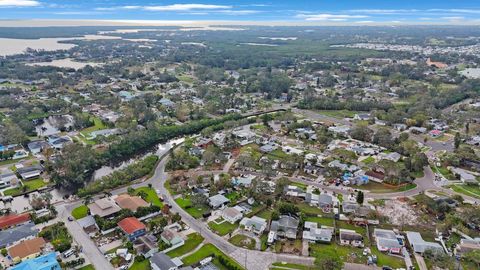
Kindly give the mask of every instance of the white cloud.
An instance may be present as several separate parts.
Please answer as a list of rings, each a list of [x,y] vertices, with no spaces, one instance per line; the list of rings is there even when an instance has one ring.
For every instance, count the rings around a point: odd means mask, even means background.
[[[480,14],[480,9],[430,9],[426,11],[435,12],[441,12],[458,13],[475,14]]]
[[[441,19],[446,20],[453,21],[457,21],[465,19],[464,17],[460,16],[448,16],[446,17],[441,17]]]
[[[26,7],[39,6],[40,4],[41,3],[35,0],[0,0],[0,7]]]
[[[261,12],[262,11],[254,10],[217,10],[216,13],[219,13],[231,15],[243,15],[256,14]]]
[[[420,11],[416,9],[356,9],[354,10],[348,10],[345,12],[360,13],[374,14],[385,15],[401,14],[408,13],[414,13]]]
[[[366,24],[375,23],[375,21],[367,20],[363,21],[356,21],[353,23],[360,24]]]
[[[157,6],[148,6],[142,7],[146,10],[153,11],[180,11],[199,10],[204,10],[225,9],[231,9],[232,7],[233,6],[222,5],[200,4],[171,4],[173,5]]]
[[[302,18],[303,18],[307,21],[346,21],[350,19],[364,18],[368,18],[370,16],[362,15],[357,15],[337,14],[300,14],[295,17]]]

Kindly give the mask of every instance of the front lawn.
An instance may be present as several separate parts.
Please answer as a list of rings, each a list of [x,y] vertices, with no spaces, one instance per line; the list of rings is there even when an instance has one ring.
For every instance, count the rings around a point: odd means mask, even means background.
[[[229,242],[236,246],[246,248],[251,250],[255,249],[256,241],[256,240],[247,236],[239,234],[236,235],[229,239]]]
[[[91,132],[106,129],[108,129],[108,126],[105,125],[101,119],[97,117],[93,117],[93,119],[94,125],[90,127],[84,129],[79,132],[86,137],[88,137],[89,136]]]
[[[85,266],[84,266],[76,270],[95,270],[94,266],[90,264]]]
[[[231,223],[226,221],[220,224],[218,224],[212,221],[213,222],[209,222],[208,225],[212,231],[213,231],[218,234],[218,235],[223,236],[234,231],[238,226],[238,223],[231,224]]]
[[[183,245],[175,249],[168,252],[167,255],[173,258],[181,256],[193,250],[199,245],[203,242],[204,239],[200,234],[196,233],[192,233],[187,236],[187,239]]]
[[[282,269],[288,268],[289,269],[307,270],[315,269],[313,268],[315,267],[311,267],[304,265],[296,264],[280,262],[276,262],[271,265],[276,266],[277,266]]]
[[[321,209],[318,207],[309,205],[309,204],[304,203],[300,203],[295,205],[300,209],[300,211],[310,216],[315,216],[322,215],[323,213],[322,209]]]
[[[140,187],[135,190],[135,194],[137,195],[142,191],[146,193],[147,195],[148,196],[144,199],[148,202],[160,207],[160,208],[163,207],[163,203],[160,200],[156,192],[153,188],[145,187]]]
[[[149,270],[151,269],[150,262],[148,259],[146,259],[140,262],[135,261],[129,269],[130,270]]]
[[[375,158],[374,158],[371,156],[369,156],[369,157],[362,160],[363,163],[367,165],[373,164],[375,162]]]
[[[26,186],[25,192],[22,186],[5,190],[4,192],[4,196],[15,196],[28,192],[37,190],[47,185],[46,184],[41,178],[37,178],[35,179],[26,181],[22,181],[24,186]]]
[[[480,186],[460,184],[458,185],[452,185],[451,188],[456,192],[464,194],[471,197],[480,198]]]
[[[85,205],[81,205],[72,210],[71,215],[77,220],[85,217],[89,214],[88,213],[89,208]]]
[[[365,190],[367,190],[373,193],[390,193],[401,192],[409,190],[416,188],[416,184],[410,183],[402,185],[397,186],[384,184],[371,181],[364,185],[358,186],[358,189]]]
[[[208,211],[208,207],[204,205],[197,206],[193,206],[191,200],[188,197],[184,198],[178,198],[174,201],[182,208],[193,217],[197,219],[202,217],[205,212]]]
[[[221,262],[218,257],[223,257],[223,259],[230,264],[235,266],[239,269],[245,269],[235,261],[226,255],[215,246],[209,243],[203,246],[199,250],[192,254],[182,259],[183,263],[187,266],[195,264],[207,257],[212,256],[214,257],[213,263],[221,269],[227,269]]]

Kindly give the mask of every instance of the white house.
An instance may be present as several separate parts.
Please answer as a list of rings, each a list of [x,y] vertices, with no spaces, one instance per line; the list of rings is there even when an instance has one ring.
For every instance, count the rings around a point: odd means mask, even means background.
[[[242,219],[243,216],[241,212],[236,209],[237,208],[227,207],[229,208],[225,208],[222,212],[222,218],[232,224],[233,224],[239,220]]]

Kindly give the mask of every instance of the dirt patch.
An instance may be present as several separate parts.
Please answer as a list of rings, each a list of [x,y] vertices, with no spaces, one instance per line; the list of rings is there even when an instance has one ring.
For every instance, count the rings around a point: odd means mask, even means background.
[[[420,220],[419,216],[411,206],[406,201],[402,200],[386,200],[384,206],[377,207],[378,212],[383,216],[387,217],[392,225],[418,225]]]

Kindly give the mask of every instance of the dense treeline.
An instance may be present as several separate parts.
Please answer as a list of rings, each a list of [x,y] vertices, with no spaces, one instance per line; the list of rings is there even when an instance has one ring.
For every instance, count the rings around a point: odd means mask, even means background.
[[[340,101],[332,98],[322,97],[318,98],[303,100],[298,103],[298,107],[302,109],[330,110],[340,110],[363,111],[370,111],[374,109],[387,110],[393,107],[391,103],[382,102],[374,101],[360,101],[354,100]]]
[[[103,191],[110,190],[128,183],[149,174],[154,169],[156,164],[158,160],[158,156],[150,155],[143,159],[124,168],[125,169],[118,170],[109,175],[103,177],[97,181],[89,183],[86,187],[79,189],[78,196],[82,197],[99,193]]]

